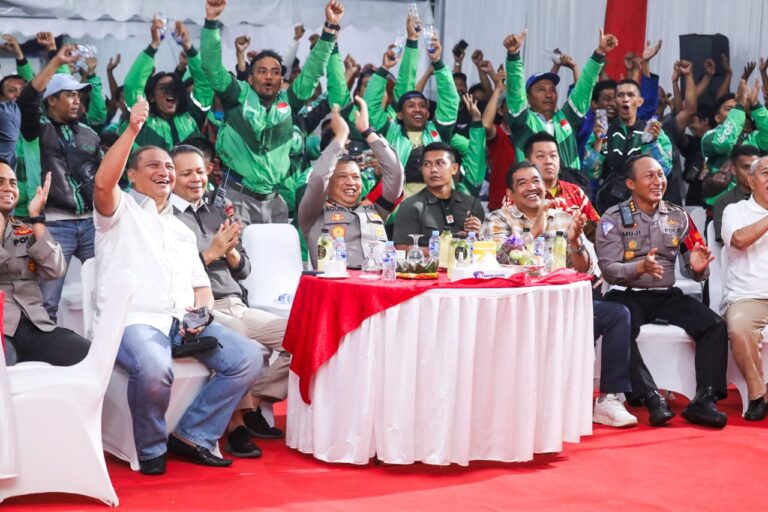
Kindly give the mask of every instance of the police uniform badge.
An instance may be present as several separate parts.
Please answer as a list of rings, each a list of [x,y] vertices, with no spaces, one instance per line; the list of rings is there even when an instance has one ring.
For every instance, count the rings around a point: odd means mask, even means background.
[[[625,251],[624,254],[624,260],[627,261],[631,261],[635,256],[635,252],[633,251]]]
[[[25,224],[22,224],[14,229],[13,234],[15,236],[26,236],[30,235],[34,232],[33,231],[31,227]]]
[[[628,248],[633,251],[637,249],[638,247],[638,242],[634,240],[630,240],[628,243]]]
[[[331,235],[333,239],[340,238],[344,238],[346,233],[346,227],[342,225],[335,225],[331,230]]]
[[[344,215],[341,213],[332,213],[330,217],[330,221],[333,222],[340,222],[344,220]]]

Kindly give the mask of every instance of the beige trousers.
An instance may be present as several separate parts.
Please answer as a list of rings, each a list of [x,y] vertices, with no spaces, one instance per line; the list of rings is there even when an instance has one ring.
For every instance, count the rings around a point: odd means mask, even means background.
[[[731,348],[734,360],[746,380],[750,401],[765,396],[766,388],[762,358],[762,331],[768,323],[768,299],[742,299],[731,304],[726,311],[725,318],[727,323]]]
[[[291,358],[290,354],[284,350],[282,343],[286,327],[287,320],[271,313],[248,307],[240,298],[230,297],[216,300],[214,307],[214,317],[217,322],[241,334],[262,344],[269,351],[264,355],[268,359],[274,351],[277,355],[276,360],[268,366],[260,378],[251,389],[251,396],[267,402],[276,402],[284,400],[287,396],[289,367]],[[246,395],[244,401],[250,401],[250,397]],[[249,408],[241,403],[242,408]]]

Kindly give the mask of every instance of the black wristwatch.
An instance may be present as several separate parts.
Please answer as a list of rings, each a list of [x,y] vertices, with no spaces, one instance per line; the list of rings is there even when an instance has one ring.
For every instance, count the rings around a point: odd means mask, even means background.
[[[44,214],[40,214],[39,216],[31,217],[28,218],[27,221],[30,224],[44,223],[46,222],[46,218]]]
[[[339,31],[341,27],[337,24],[332,24],[327,21],[324,23],[324,27],[330,30],[332,30]]]
[[[361,131],[361,136],[364,140],[367,139],[370,134],[375,132],[375,130],[371,127],[369,126],[367,129],[362,132]]]

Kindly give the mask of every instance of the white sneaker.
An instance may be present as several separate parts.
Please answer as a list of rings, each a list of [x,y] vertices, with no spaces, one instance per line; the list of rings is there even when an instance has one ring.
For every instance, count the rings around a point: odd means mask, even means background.
[[[627,411],[618,394],[607,394],[597,398],[595,404],[593,414],[593,422],[596,423],[614,427],[626,427],[636,425],[638,421],[636,417]]]

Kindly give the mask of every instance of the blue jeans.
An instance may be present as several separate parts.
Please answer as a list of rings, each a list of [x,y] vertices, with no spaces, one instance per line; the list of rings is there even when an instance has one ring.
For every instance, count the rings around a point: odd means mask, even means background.
[[[151,326],[138,324],[126,326],[115,362],[129,374],[128,401],[132,417],[135,443],[139,460],[152,459],[165,453],[167,441],[165,414],[169,404],[173,374],[171,352],[171,343],[179,344],[181,339],[178,333],[178,322],[174,321],[170,333],[163,333]],[[259,344],[254,342],[215,322],[204,329],[200,336],[213,336],[219,340],[221,347],[193,356],[199,361],[215,372],[181,418],[174,432],[177,436],[212,451],[217,441],[223,434],[238,403],[260,376],[264,366],[264,356]]]
[[[82,262],[94,257],[94,246],[95,230],[92,218],[80,220],[47,221],[46,226],[53,239],[61,246],[67,269],[73,254]],[[58,307],[64,282],[64,275],[60,278],[52,280],[41,279],[40,285],[44,301],[44,305],[52,321],[56,323]]]
[[[629,372],[631,333],[631,325],[630,312],[625,306],[616,303],[601,301],[593,301],[594,327],[594,333],[595,339],[602,335],[601,358],[600,393],[628,393],[632,390]]]

